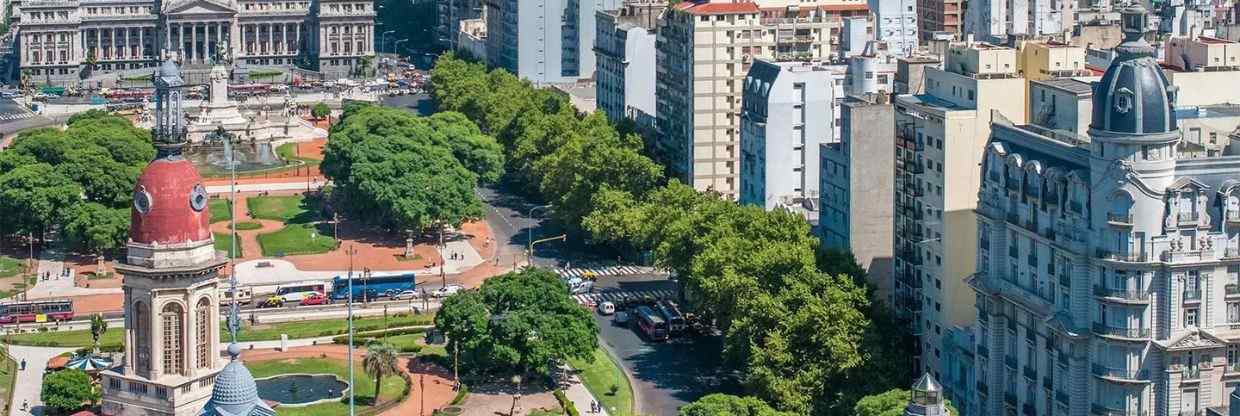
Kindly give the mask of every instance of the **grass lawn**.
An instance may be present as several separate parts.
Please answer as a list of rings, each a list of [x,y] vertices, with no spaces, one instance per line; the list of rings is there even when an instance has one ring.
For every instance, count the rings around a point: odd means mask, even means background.
[[[228,221],[231,217],[230,213],[231,201],[224,199],[215,198],[217,199],[210,199],[208,204],[210,216],[210,222],[213,223],[224,221]]]
[[[296,359],[246,362],[247,367],[256,379],[285,374],[307,373],[312,374],[333,374],[347,382],[348,378],[348,368],[347,363],[332,359],[304,358]],[[348,414],[348,395],[346,394],[341,401],[325,403],[302,407],[278,407],[277,414],[281,416],[300,416],[343,415]],[[368,406],[362,405],[373,403],[375,391],[375,379],[365,373],[360,360],[355,360],[354,367],[356,387],[354,395],[360,411],[364,411]],[[398,399],[406,387],[405,379],[394,375],[382,378],[380,401],[388,401]]]
[[[255,218],[282,221],[286,223],[306,223],[316,220],[315,210],[310,206],[310,202],[300,195],[294,196],[272,196],[247,198],[247,204],[251,214]]]
[[[347,330],[347,322],[339,319],[296,322],[254,326],[244,325],[238,333],[239,341],[279,340],[281,334],[288,334],[290,339],[306,338],[344,334]],[[78,348],[92,345],[90,330],[74,330],[72,331],[55,331],[26,333],[0,339],[6,339],[17,345],[44,346]],[[387,319],[387,327],[392,328],[397,327],[432,324],[434,318],[433,314],[392,316]],[[355,332],[384,329],[384,320],[381,316],[370,318],[354,318]],[[122,342],[123,328],[112,327],[103,335],[100,346],[116,345],[120,346]],[[225,325],[221,325],[222,339],[228,339],[227,329]]]
[[[584,360],[570,359],[569,364],[580,372],[580,378],[589,391],[596,397],[611,415],[632,415],[632,388],[618,364],[600,347],[595,350],[592,362],[588,362]],[[612,384],[619,387],[615,395],[609,394]]]
[[[244,222],[238,222],[235,226],[237,230],[241,231],[262,229],[262,224],[258,222],[252,221],[242,221]]]
[[[12,277],[22,272],[23,268],[23,261],[12,257],[4,256],[0,256],[0,278]]]
[[[259,234],[257,238],[265,257],[276,257],[288,255],[318,254],[328,252],[336,248],[337,244],[335,239],[324,234],[313,224],[288,224],[281,230],[270,233]],[[325,225],[324,229],[331,230]]]
[[[15,361],[5,353],[0,361],[0,401],[8,400],[11,394],[17,372],[17,365]]]
[[[309,165],[317,165],[322,161],[319,159],[308,157],[304,157],[297,154],[297,143],[286,143],[276,147],[276,152],[280,158],[291,161],[293,160],[302,161]]]
[[[215,249],[226,253],[230,253],[232,241],[232,239],[229,234],[221,233],[213,233],[215,239],[214,241]],[[237,258],[243,257],[244,253],[239,241],[236,248],[236,255],[230,257]]]

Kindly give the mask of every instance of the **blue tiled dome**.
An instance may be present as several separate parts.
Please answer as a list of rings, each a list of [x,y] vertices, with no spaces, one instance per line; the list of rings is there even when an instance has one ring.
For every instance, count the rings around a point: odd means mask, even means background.
[[[1168,80],[1153,57],[1153,48],[1143,38],[1146,22],[1145,10],[1138,7],[1130,7],[1122,11],[1125,40],[1116,49],[1118,54],[1107,69],[1101,80],[1094,84],[1094,96],[1091,129],[1122,134],[1154,134],[1174,131],[1177,127],[1176,117],[1173,108],[1174,87],[1169,86]]]
[[[238,358],[241,349],[236,343],[229,345],[228,350],[233,359],[217,374],[211,398],[199,415],[204,416],[275,416],[276,414],[258,395],[256,384],[250,372]]]

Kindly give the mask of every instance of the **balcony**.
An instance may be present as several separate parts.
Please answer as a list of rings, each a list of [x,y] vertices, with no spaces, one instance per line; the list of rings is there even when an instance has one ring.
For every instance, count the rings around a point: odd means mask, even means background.
[[[1094,323],[1092,329],[1095,334],[1102,336],[1116,337],[1137,340],[1151,337],[1151,329],[1147,328],[1137,328],[1113,327],[1100,323]]]
[[[1057,355],[1057,360],[1060,365],[1065,367],[1069,365],[1069,357],[1068,353],[1062,352],[1062,351],[1055,355]]]
[[[1140,382],[1144,382],[1148,381],[1148,371],[1144,369],[1131,369],[1106,367],[1095,363],[1092,367],[1092,374],[1097,377],[1121,381]]]
[[[1044,376],[1042,379],[1042,385],[1045,389],[1050,390],[1052,390],[1054,385],[1053,380],[1052,378],[1048,376]]]
[[[1194,380],[1198,380],[1201,378],[1201,374],[1200,367],[1196,365],[1187,365],[1185,366],[1181,366],[1181,381]]]
[[[1025,378],[1032,384],[1037,378],[1037,374],[1036,370],[1026,365],[1026,366],[1022,367],[1022,373]]]
[[[1060,390],[1055,390],[1055,399],[1057,402],[1066,406],[1069,404],[1070,400],[1069,396],[1067,393]]]
[[[1036,416],[1036,410],[1033,405],[1029,403],[1022,404],[1022,415],[1027,416]]]
[[[1198,221],[1198,215],[1196,211],[1190,212],[1182,212],[1177,215],[1177,218],[1180,223],[1195,223]],[[1191,224],[1184,224],[1189,225]]]
[[[1096,403],[1091,405],[1091,415],[1098,416],[1148,416],[1148,411],[1142,409],[1134,410],[1130,410],[1111,408]]]
[[[1117,299],[1134,302],[1148,303],[1150,299],[1150,294],[1147,290],[1117,289],[1107,288],[1100,285],[1094,285],[1094,293],[1096,297]]]
[[[1061,274],[1059,277],[1059,284],[1066,287],[1071,287],[1071,276],[1067,274]]]
[[[1107,218],[1108,224],[1115,226],[1124,227],[1133,227],[1133,217],[1131,213],[1107,213]]]
[[[1240,284],[1233,283],[1229,283],[1224,286],[1225,293],[1225,297],[1240,296]]]
[[[1224,374],[1235,374],[1240,373],[1240,361],[1229,361],[1224,368]]]
[[[1118,252],[1099,248],[1096,252],[1096,257],[1100,259],[1123,262],[1148,262],[1148,256],[1144,253]]]
[[[1226,221],[1234,223],[1240,223],[1240,211],[1229,211],[1226,216]]]
[[[1004,363],[1007,368],[1014,370],[1017,368],[1017,360],[1015,356],[1009,355],[1005,355],[1004,359]]]
[[[979,380],[976,384],[977,390],[982,394],[988,394],[988,385],[985,383]]]
[[[1005,218],[1007,222],[1015,224],[1021,224],[1020,219],[1019,212],[1015,209],[1009,209],[1007,213]]]
[[[906,170],[915,175],[923,174],[925,171],[923,162],[918,161],[913,163],[910,165],[906,165]]]
[[[1004,395],[1004,400],[1006,404],[1015,407],[1018,402],[1016,394],[1012,392],[1006,392]]]
[[[989,349],[985,346],[981,345],[977,345],[976,348],[976,354],[979,356],[985,357],[989,357]]]
[[[1201,298],[1201,290],[1185,290],[1183,293],[1183,302],[1200,302]]]

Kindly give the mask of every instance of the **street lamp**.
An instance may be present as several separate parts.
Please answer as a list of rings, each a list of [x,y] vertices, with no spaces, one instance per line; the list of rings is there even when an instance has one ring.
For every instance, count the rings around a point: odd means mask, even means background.
[[[383,45],[385,45],[385,42],[386,36],[395,32],[395,30],[390,30],[382,32],[380,39],[381,43],[380,48],[380,52],[384,51]]]
[[[349,257],[349,264],[347,288],[348,292],[347,303],[347,317],[348,349],[347,354],[349,385],[355,387],[354,367],[353,363],[354,359],[353,326],[353,300],[354,296],[353,289],[353,256],[358,252],[350,245],[346,252]],[[354,388],[349,388],[349,416],[355,416],[355,399]]]
[[[537,206],[530,208],[527,214],[527,221],[532,222],[532,216],[535,211],[542,209],[550,208],[552,206],[549,204]],[[527,228],[527,241],[532,247],[532,240],[533,242],[532,233],[533,227],[532,225]],[[528,263],[528,257],[527,260]]]
[[[398,40],[394,43],[394,47],[392,51],[393,54],[397,54],[398,58],[399,56],[399,52],[398,54],[399,47],[402,42],[406,42],[408,41],[407,37],[406,39],[402,39]]]

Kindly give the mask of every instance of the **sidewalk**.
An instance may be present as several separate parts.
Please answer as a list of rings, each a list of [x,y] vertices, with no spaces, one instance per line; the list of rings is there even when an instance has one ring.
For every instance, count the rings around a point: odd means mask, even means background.
[[[608,416],[607,410],[602,408],[601,402],[597,400],[580,381],[576,376],[573,376],[569,387],[564,390],[567,398],[572,401],[580,414],[585,415],[595,415]],[[592,402],[600,404],[600,411],[596,413],[590,412]]]
[[[40,396],[43,376],[47,362],[50,358],[75,349],[69,348],[58,348],[36,347],[9,345],[7,347],[10,354],[18,364],[19,371],[14,384],[13,393],[13,402],[8,416],[44,415],[43,408]],[[19,369],[23,358],[26,362],[26,367],[24,371]],[[22,407],[23,402],[28,403],[28,409],[23,412]]]

